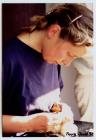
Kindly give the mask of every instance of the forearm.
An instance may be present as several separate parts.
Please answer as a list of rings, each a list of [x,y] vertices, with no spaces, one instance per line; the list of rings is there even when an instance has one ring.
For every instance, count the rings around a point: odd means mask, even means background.
[[[28,124],[29,120],[28,116],[17,116],[3,115],[3,120],[2,125],[3,129],[3,133],[12,133],[23,132],[28,131]]]

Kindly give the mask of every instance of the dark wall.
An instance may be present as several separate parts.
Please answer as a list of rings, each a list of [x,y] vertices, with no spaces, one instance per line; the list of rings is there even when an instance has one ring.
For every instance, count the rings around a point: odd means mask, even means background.
[[[28,25],[29,23],[29,18],[33,16],[34,15],[43,15],[45,12],[45,4],[2,4],[2,34],[3,42],[7,41],[8,40],[14,36],[18,34],[21,28]]]

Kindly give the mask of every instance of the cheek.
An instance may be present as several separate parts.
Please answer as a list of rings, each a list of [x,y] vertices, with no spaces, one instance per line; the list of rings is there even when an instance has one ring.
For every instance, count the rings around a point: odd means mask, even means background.
[[[55,54],[54,50],[50,49],[43,49],[42,53],[44,60],[54,59],[56,55]]]
[[[60,58],[65,59],[67,56],[67,52],[62,50],[57,50],[56,55],[59,59]]]

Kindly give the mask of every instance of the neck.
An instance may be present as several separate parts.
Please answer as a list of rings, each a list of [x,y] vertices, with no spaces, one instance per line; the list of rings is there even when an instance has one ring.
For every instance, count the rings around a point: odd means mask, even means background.
[[[19,37],[19,39],[30,47],[41,53],[42,48],[43,46],[44,32],[45,31],[35,31],[31,33],[27,33],[25,32],[17,36],[18,39]]]

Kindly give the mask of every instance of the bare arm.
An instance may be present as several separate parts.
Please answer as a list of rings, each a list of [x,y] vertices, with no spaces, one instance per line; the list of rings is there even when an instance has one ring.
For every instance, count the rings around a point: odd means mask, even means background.
[[[47,117],[42,115],[43,116],[37,116],[33,115],[29,116],[17,116],[3,115],[3,133],[10,133],[25,132],[29,132],[27,131],[32,132],[46,131],[47,129],[47,121],[48,123]]]
[[[70,107],[66,104],[62,103],[62,112],[54,113],[45,112],[34,114],[27,116],[15,116],[3,115],[3,133],[12,133],[29,132],[48,132],[57,133],[61,133],[62,122],[63,123],[70,122],[72,125],[73,121],[73,114]],[[57,126],[59,126],[58,128],[57,130]]]

